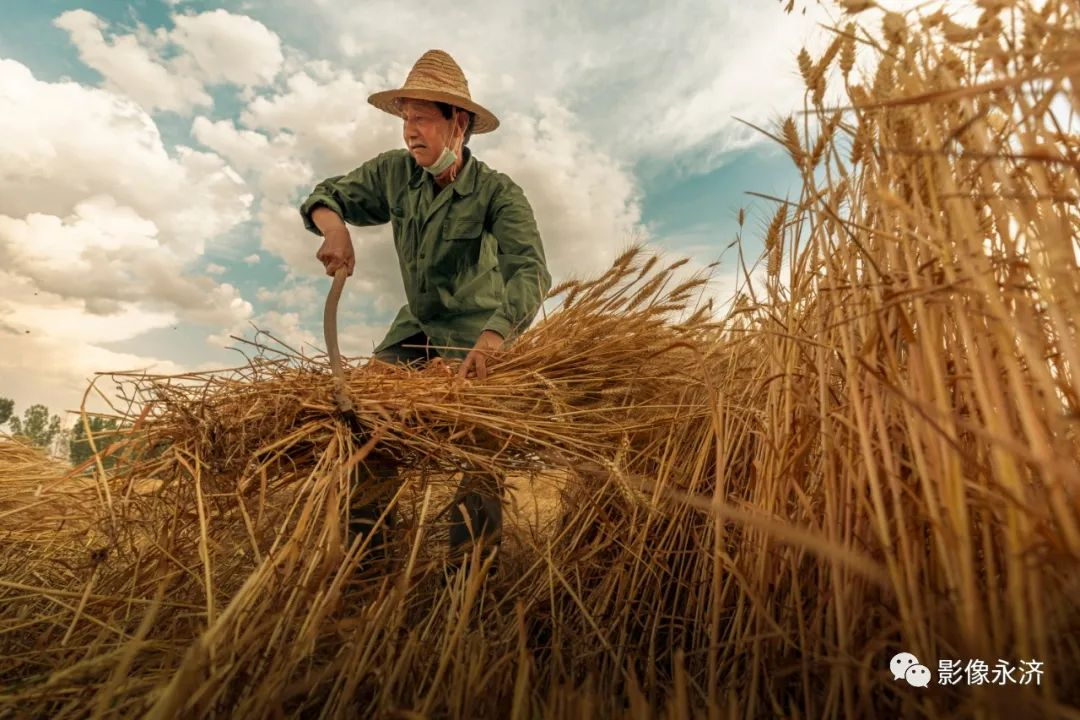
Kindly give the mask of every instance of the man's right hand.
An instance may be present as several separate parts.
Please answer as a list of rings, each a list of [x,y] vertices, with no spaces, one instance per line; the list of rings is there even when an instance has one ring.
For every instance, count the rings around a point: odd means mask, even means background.
[[[342,220],[334,211],[324,207],[318,207],[312,214],[312,220],[323,234],[324,240],[316,255],[317,259],[323,263],[327,275],[333,276],[340,267],[345,266],[350,277],[353,273],[355,258],[353,244],[347,228]]]
[[[324,241],[315,256],[324,264],[327,275],[333,276],[339,267],[345,266],[350,277],[353,273],[355,259],[353,245],[348,230],[335,231],[324,235]]]

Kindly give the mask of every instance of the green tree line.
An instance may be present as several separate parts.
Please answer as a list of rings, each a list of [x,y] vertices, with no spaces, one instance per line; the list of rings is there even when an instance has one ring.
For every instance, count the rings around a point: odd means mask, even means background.
[[[0,396],[0,431],[7,432],[49,452],[54,456],[65,457],[75,466],[91,457],[92,451],[83,423],[80,418],[70,430],[63,428],[59,415],[50,415],[48,408],[42,404],[34,404],[25,409],[20,417],[16,414],[14,400]],[[95,446],[101,451],[120,437],[118,420],[110,418],[89,417],[88,422]],[[115,462],[113,457],[105,457],[102,461],[106,468],[112,467]]]

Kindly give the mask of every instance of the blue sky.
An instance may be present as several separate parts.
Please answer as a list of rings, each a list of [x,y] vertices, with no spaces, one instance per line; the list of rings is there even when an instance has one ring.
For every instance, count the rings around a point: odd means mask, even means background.
[[[742,251],[753,259],[760,250],[758,231],[770,205],[744,193],[797,194],[796,173],[785,155],[734,117],[765,125],[802,107],[802,89],[794,58],[801,46],[823,46],[826,11],[786,15],[779,4],[691,1],[676,3],[456,3],[430,7],[397,2],[261,2],[55,0],[4,4],[0,17],[0,328],[0,395],[15,397],[17,408],[44,401],[55,411],[77,408],[92,372],[140,368],[170,373],[235,365],[229,334],[252,337],[254,324],[311,353],[321,348],[321,307],[329,283],[314,256],[320,240],[304,230],[294,209],[319,179],[346,172],[378,152],[401,145],[399,122],[366,104],[368,93],[399,86],[416,58],[429,47],[448,50],[465,70],[474,98],[500,115],[501,128],[470,143],[476,157],[517,180],[533,203],[554,279],[599,273],[636,235],[673,258],[688,254],[698,269],[717,259],[735,237],[738,207],[750,210]],[[364,355],[381,339],[403,296],[387,227],[353,230],[359,260],[342,304],[342,346],[347,355]],[[730,250],[722,258],[713,288],[722,300],[731,293],[736,255]]]

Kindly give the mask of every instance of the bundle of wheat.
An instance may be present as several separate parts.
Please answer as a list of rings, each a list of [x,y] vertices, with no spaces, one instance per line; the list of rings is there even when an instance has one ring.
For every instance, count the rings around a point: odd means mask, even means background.
[[[775,133],[803,174],[802,195],[779,205],[767,226],[764,284],[748,282],[722,319],[694,300],[705,278],[675,283],[676,267],[631,247],[604,276],[555,289],[563,305],[522,337],[482,383],[458,383],[446,366],[411,372],[373,364],[351,368],[346,383],[367,435],[363,444],[335,417],[326,362],[286,351],[258,356],[231,372],[179,376],[115,375],[128,389],[122,440],[107,450],[116,466],[92,468],[91,502],[64,500],[64,518],[94,534],[26,535],[30,512],[5,511],[0,546],[7,574],[0,584],[0,700],[21,714],[50,716],[451,717],[773,715],[1080,716],[1077,592],[1080,588],[1078,259],[1080,142],[1061,117],[1080,107],[1080,17],[1074,0],[987,3],[979,25],[966,29],[939,12],[922,22],[886,13],[881,44],[854,24],[841,31],[821,59],[800,56],[809,112]],[[443,585],[440,534],[452,475],[465,464],[506,470],[520,477],[563,477],[558,523],[549,532],[513,537],[500,574],[460,573]],[[393,500],[404,519],[374,581],[355,575],[366,544],[343,542],[350,469],[376,447],[399,458],[402,470]],[[917,688],[895,679],[888,660],[905,650],[934,669],[950,659],[1012,664],[1002,681]],[[827,83],[836,59],[852,107],[826,109]],[[877,55],[877,68],[855,84],[856,44]]]
[[[23,520],[33,516],[41,519],[47,510],[48,498],[52,497],[55,488],[68,474],[69,466],[49,456],[45,450],[34,445],[25,438],[0,434],[0,519],[7,514],[18,514]]]

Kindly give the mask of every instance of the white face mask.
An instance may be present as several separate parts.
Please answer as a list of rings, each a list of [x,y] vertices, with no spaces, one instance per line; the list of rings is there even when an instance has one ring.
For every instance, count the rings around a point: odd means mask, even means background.
[[[455,164],[457,160],[456,153],[452,150],[450,146],[453,142],[454,135],[452,130],[450,142],[444,148],[438,159],[430,165],[424,167],[424,170],[434,176],[439,176]],[[456,129],[456,123],[457,111],[456,108],[452,111],[452,118],[453,128]]]
[[[442,174],[448,169],[453,166],[457,159],[456,153],[448,147],[444,147],[444,149],[439,157],[435,162],[423,169],[434,176],[438,176]]]

